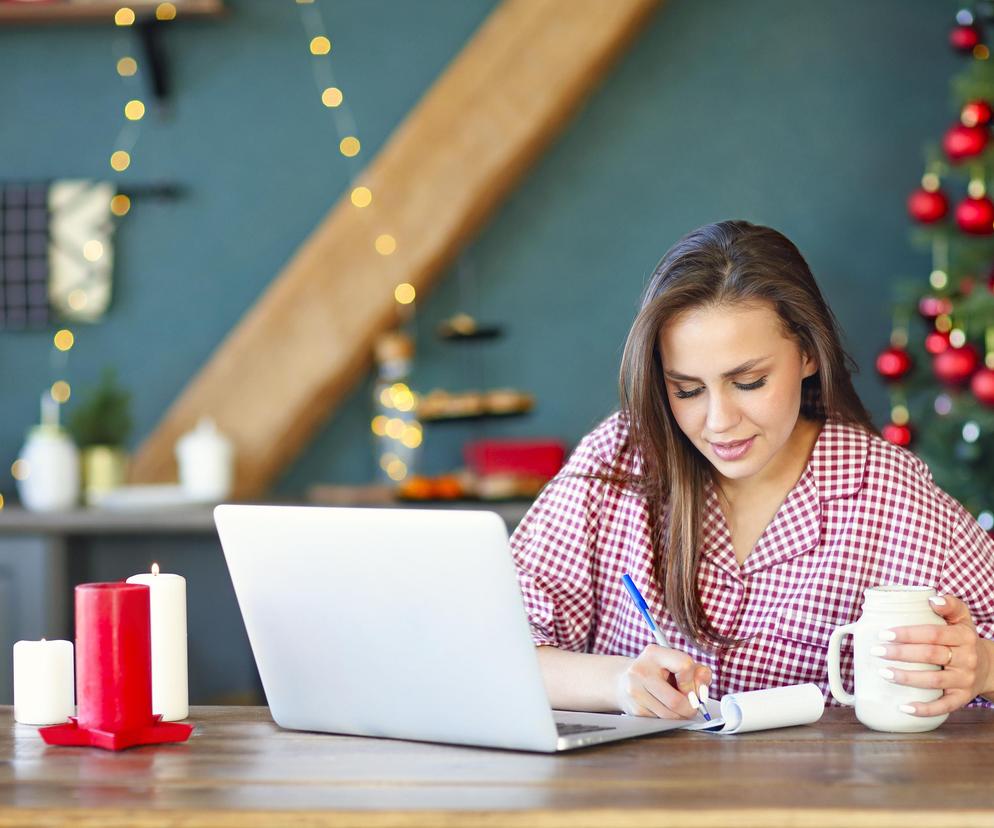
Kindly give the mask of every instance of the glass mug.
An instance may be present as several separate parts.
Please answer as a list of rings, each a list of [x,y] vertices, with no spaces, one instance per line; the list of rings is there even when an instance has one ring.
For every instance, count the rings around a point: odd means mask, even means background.
[[[879,673],[880,668],[889,667],[911,671],[931,671],[943,669],[937,665],[893,661],[869,655],[871,647],[884,644],[877,635],[882,630],[900,626],[935,624],[945,625],[945,621],[933,611],[928,599],[936,594],[932,587],[885,585],[866,589],[864,593],[863,613],[857,622],[837,628],[830,636],[828,655],[828,674],[831,693],[843,705],[854,706],[857,718],[870,729],[891,732],[925,732],[936,728],[946,720],[948,714],[930,717],[921,717],[901,712],[898,707],[903,704],[934,701],[942,695],[942,689],[919,688],[896,684],[885,679]],[[844,689],[840,672],[840,649],[843,636],[851,634],[854,639],[854,695]]]

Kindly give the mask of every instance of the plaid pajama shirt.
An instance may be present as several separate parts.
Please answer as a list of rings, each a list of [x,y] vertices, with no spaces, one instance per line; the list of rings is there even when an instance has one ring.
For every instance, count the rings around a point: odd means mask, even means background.
[[[806,468],[742,566],[736,561],[730,534],[713,487],[707,493],[698,584],[706,613],[719,632],[749,641],[737,647],[703,651],[683,636],[662,606],[661,593],[653,578],[645,499],[604,481],[569,475],[639,471],[639,460],[628,444],[625,417],[616,413],[583,439],[557,478],[540,495],[512,536],[511,544],[534,642],[580,652],[636,656],[654,640],[620,580],[629,571],[672,646],[713,670],[712,696],[810,681],[820,686],[830,704],[825,660],[831,631],[860,617],[863,589],[880,584],[928,585],[961,598],[969,607],[981,638],[994,638],[994,542],[959,503],[935,485],[925,464],[918,457],[860,428],[831,421],[825,423]],[[842,673],[849,687],[852,681],[851,638],[843,646]]]

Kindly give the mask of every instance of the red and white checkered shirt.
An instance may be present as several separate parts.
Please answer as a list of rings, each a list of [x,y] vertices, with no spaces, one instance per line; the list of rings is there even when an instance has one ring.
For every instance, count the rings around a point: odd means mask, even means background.
[[[605,481],[569,475],[639,471],[639,459],[628,443],[626,418],[616,413],[583,439],[557,479],[546,488],[514,532],[511,545],[535,644],[588,653],[636,656],[654,640],[620,580],[629,571],[670,643],[713,670],[712,696],[803,682],[819,683],[829,702],[826,656],[831,631],[860,617],[863,589],[880,584],[928,585],[961,598],[969,607],[981,638],[994,638],[994,542],[959,503],[935,485],[925,464],[918,457],[860,428],[830,421],[824,425],[806,468],[742,565],[736,561],[730,535],[713,487],[708,491],[698,583],[705,612],[719,632],[749,641],[737,647],[704,652],[682,635],[662,605],[661,592],[653,575],[645,499]],[[852,651],[843,647],[842,674],[851,687]]]

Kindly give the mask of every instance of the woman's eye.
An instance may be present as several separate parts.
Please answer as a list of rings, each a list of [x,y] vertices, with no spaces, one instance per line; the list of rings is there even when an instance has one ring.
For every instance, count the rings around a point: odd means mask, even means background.
[[[680,399],[686,399],[694,397],[701,393],[703,391],[703,387],[699,387],[688,391],[677,389],[674,391],[674,395]]]
[[[738,389],[747,391],[759,389],[765,385],[768,377],[764,376],[753,382],[745,384],[735,383],[735,385]]]

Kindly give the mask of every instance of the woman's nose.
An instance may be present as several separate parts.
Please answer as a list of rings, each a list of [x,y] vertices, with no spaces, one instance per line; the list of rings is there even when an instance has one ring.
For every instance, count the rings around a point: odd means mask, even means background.
[[[737,424],[739,417],[736,407],[727,394],[719,393],[711,393],[709,397],[707,416],[707,429],[712,435],[719,436],[727,432]]]

